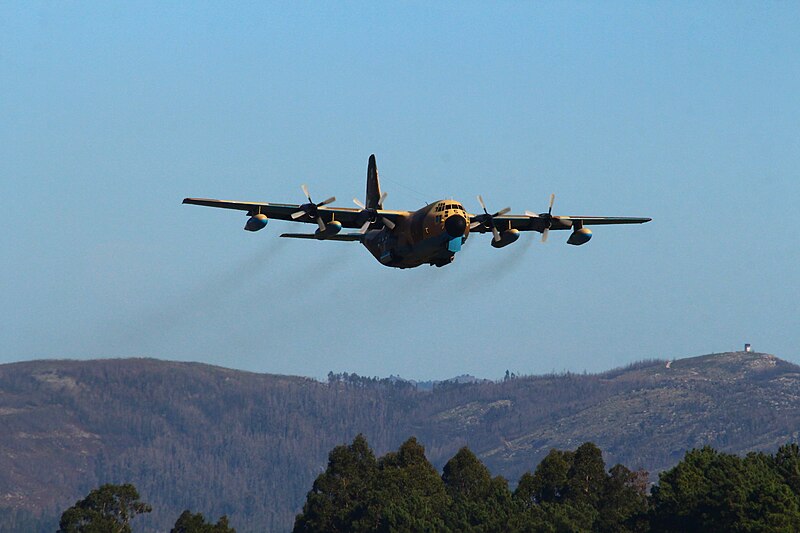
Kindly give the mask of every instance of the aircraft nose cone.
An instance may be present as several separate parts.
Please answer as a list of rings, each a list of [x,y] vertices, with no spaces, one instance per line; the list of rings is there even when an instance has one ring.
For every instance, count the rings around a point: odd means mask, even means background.
[[[460,237],[464,235],[467,226],[466,221],[464,217],[460,215],[452,215],[446,219],[445,224],[445,229],[448,234],[453,238]]]

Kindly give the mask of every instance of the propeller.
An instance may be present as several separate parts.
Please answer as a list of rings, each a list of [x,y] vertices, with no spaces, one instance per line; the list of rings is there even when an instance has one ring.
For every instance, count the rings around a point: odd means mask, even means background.
[[[362,209],[361,215],[366,216],[366,220],[359,231],[361,234],[365,234],[368,230],[370,225],[380,219],[383,224],[390,230],[393,230],[396,226],[394,222],[387,217],[381,216],[378,209],[374,208],[367,208],[362,202],[355,198],[352,200],[356,205]],[[381,193],[381,195],[377,205],[383,205],[384,201],[387,196],[387,192]]]
[[[470,229],[473,229],[479,226],[483,225],[492,230],[494,241],[499,241],[501,238],[499,230],[494,226],[494,217],[502,215],[510,211],[510,207],[507,207],[493,214],[489,214],[481,195],[478,195],[477,198],[484,212],[484,215],[478,215],[475,221],[470,224]]]
[[[301,188],[308,200],[308,203],[301,205],[300,210],[295,212],[290,215],[293,220],[295,220],[307,214],[310,218],[315,219],[318,224],[321,231],[325,230],[326,226],[322,218],[319,214],[318,208],[336,201],[336,197],[331,197],[319,203],[314,203],[311,198],[307,187],[304,183]]]
[[[549,231],[553,224],[553,219],[558,219],[563,223],[572,223],[567,217],[552,216],[552,211],[556,194],[551,194],[550,197],[548,211],[545,213],[537,214],[529,211],[525,211],[525,215],[532,218],[538,218],[542,220],[543,228],[541,242],[547,242]]]

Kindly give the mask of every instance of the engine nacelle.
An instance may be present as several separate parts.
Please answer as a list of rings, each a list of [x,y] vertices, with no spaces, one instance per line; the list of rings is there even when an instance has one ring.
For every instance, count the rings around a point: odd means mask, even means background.
[[[342,227],[341,223],[337,221],[332,221],[327,223],[324,230],[318,229],[315,232],[315,237],[320,240],[323,240],[329,237],[337,234],[341,231]]]
[[[587,228],[582,228],[574,231],[570,236],[567,242],[569,244],[578,246],[584,244],[590,240],[592,236],[592,232]]]
[[[268,224],[268,219],[266,215],[262,214],[257,214],[249,218],[244,228],[245,230],[254,232],[262,229]]]
[[[496,241],[492,238],[491,245],[496,248],[501,248],[510,244],[518,240],[520,234],[519,230],[513,229],[508,230],[504,231],[500,234],[500,239]]]

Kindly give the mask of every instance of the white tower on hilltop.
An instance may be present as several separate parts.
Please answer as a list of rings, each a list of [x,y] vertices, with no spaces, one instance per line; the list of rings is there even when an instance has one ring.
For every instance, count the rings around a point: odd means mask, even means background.
[[[744,347],[744,351],[750,353],[748,352],[752,352],[751,344],[747,343],[745,343]]]

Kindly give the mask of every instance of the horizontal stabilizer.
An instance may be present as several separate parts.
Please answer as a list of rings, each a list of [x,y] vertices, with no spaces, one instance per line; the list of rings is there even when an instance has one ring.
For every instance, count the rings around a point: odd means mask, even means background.
[[[322,240],[343,241],[351,241],[360,242],[364,239],[362,234],[339,234],[333,235],[320,239],[314,234],[285,233],[280,235],[280,237],[302,239]]]

